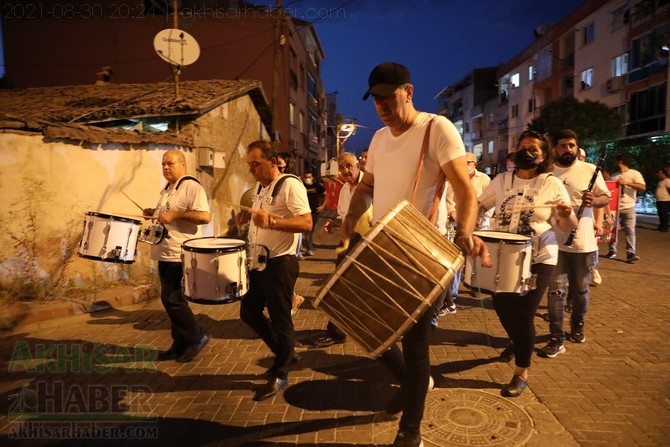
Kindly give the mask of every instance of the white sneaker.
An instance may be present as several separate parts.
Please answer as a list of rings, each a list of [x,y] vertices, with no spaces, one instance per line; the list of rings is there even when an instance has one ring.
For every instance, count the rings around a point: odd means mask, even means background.
[[[602,278],[600,274],[599,273],[598,269],[593,269],[592,274],[591,286],[597,286],[601,284],[602,282]]]
[[[429,376],[429,380],[428,391],[434,390],[435,384],[434,380],[432,376],[433,375]]]

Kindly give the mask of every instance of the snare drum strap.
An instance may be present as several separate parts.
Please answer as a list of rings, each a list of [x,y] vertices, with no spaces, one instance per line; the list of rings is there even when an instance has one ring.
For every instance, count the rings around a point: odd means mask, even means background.
[[[420,157],[417,169],[417,172],[410,203],[414,203],[415,196],[418,188],[418,185],[426,152],[429,146],[430,134],[431,129],[434,118],[431,118],[427,126],[422,145]],[[443,171],[440,168],[440,172],[436,181],[436,187],[430,214],[428,218],[431,223],[435,224],[440,200],[445,187],[446,177]]]

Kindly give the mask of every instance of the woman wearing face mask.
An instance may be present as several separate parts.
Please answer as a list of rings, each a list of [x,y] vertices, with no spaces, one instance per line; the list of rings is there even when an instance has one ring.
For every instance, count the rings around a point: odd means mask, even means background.
[[[560,180],[550,174],[551,161],[549,155],[549,143],[545,136],[533,131],[527,131],[520,134],[515,160],[516,170],[498,174],[478,199],[481,209],[489,209],[495,205],[497,217],[494,230],[531,236],[533,243],[533,253],[531,263],[531,273],[536,275],[536,288],[523,295],[515,293],[497,293],[493,295],[494,308],[510,340],[510,344],[500,356],[510,360],[513,354],[515,361],[515,370],[512,380],[502,388],[501,395],[507,397],[518,397],[527,386],[530,365],[535,342],[534,318],[540,302],[546,291],[558,258],[558,243],[552,227],[556,225],[568,232],[577,225],[577,219],[573,212],[568,193]]]

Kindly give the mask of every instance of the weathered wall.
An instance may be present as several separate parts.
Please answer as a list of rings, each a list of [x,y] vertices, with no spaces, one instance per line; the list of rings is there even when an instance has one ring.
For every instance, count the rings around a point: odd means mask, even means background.
[[[87,212],[138,219],[146,226],[139,209],[121,191],[143,207],[154,207],[165,181],[161,172],[161,159],[164,152],[174,146],[164,145],[133,146],[118,144],[94,145],[61,141],[45,141],[45,137],[7,132],[0,134],[0,193],[4,204],[0,219],[0,289],[17,296],[36,294],[45,297],[80,295],[116,282],[155,281],[155,264],[149,260],[149,245],[139,242],[133,264],[126,264],[84,259],[78,256]],[[183,128],[181,132],[193,135],[196,146],[209,147],[225,154],[225,168],[199,167],[197,149],[181,148],[186,154],[188,173],[197,177],[206,188],[213,214],[212,223],[204,228],[205,236],[226,234],[233,209],[227,202],[238,203],[242,193],[254,184],[246,165],[246,144],[265,135],[256,111],[248,97],[244,96],[213,111]]]

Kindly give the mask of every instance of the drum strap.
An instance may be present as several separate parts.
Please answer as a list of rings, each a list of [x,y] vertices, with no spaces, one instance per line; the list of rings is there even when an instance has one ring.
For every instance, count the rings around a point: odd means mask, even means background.
[[[275,198],[278,194],[285,180],[289,178],[294,178],[302,183],[302,180],[298,177],[292,174],[284,174],[278,178],[273,187],[271,194],[271,199],[273,203]],[[260,193],[262,189],[262,186],[259,182],[258,185],[256,195]]]
[[[417,191],[425,154],[429,146],[430,134],[431,129],[434,118],[432,117],[427,126],[422,145],[420,157],[410,203],[414,203],[415,196]],[[430,214],[428,218],[431,223],[435,223],[440,200],[445,187],[446,177],[443,171],[440,168],[440,172],[436,181],[436,187]]]

